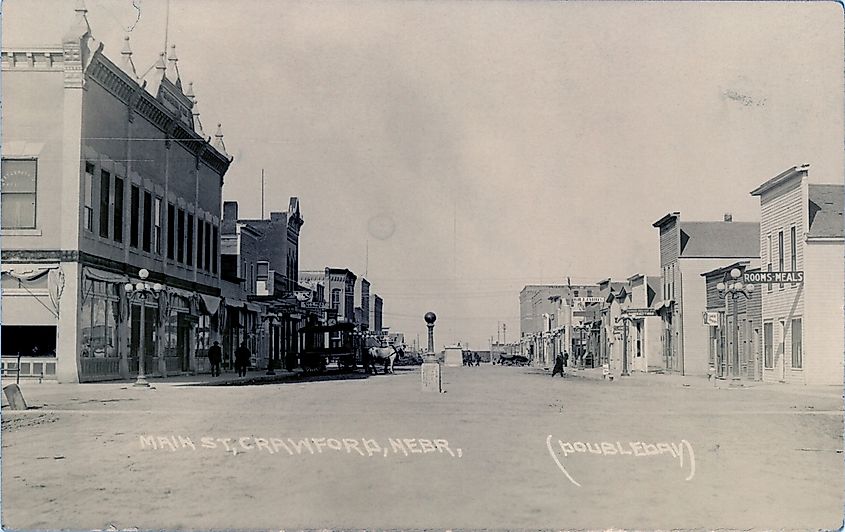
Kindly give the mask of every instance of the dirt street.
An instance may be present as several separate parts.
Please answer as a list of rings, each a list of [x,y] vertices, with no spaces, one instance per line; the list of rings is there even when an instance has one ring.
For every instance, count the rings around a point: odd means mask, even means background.
[[[3,411],[2,452],[2,527],[18,529],[119,529],[324,528],[779,528],[839,528],[843,517],[842,389],[763,385],[739,387],[654,375],[640,375],[612,382],[572,375],[558,379],[533,368],[480,367],[443,368],[445,394],[423,394],[418,369],[399,368],[396,375],[245,386],[191,386],[158,381],[150,391],[124,384],[22,385],[28,404],[39,407],[25,412]]]

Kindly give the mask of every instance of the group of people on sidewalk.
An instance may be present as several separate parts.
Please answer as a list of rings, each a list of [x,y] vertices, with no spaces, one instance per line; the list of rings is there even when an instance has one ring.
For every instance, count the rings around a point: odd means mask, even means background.
[[[244,340],[235,351],[235,367],[239,377],[245,376],[250,363],[251,354]],[[212,377],[221,375],[222,351],[218,341],[214,341],[212,346],[208,349],[208,357],[210,364]]]

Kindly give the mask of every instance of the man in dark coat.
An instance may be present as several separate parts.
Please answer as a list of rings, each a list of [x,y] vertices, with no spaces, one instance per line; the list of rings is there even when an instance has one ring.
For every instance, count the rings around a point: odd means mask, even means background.
[[[214,341],[212,346],[208,349],[208,357],[211,367],[211,372],[212,376],[220,376],[221,372],[222,352],[218,342]]]
[[[563,377],[564,371],[564,358],[562,354],[558,352],[553,370],[552,376],[554,377],[558,372],[562,378]]]
[[[246,340],[235,350],[235,365],[238,372],[238,376],[246,376],[247,372],[247,368],[249,364],[250,358],[250,352],[247,347]]]

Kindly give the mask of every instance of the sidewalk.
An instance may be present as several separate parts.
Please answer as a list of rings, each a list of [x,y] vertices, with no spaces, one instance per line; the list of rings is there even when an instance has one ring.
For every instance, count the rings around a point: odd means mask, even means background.
[[[683,376],[676,373],[634,372],[624,378],[615,373],[612,383],[635,383],[641,385],[659,385],[681,387],[721,389],[737,389],[753,391],[763,391],[824,397],[842,397],[845,390],[845,385],[804,385],[792,383],[775,383],[758,381],[726,379],[710,379],[700,376]],[[604,377],[602,368],[566,368],[567,375],[594,380],[609,380]]]
[[[238,377],[235,372],[225,373],[215,378],[208,373],[167,377],[147,377],[150,388],[134,387],[135,379],[114,380],[86,383],[75,383],[39,382],[35,380],[21,380],[19,385],[25,401],[30,410],[36,410],[45,406],[56,407],[66,407],[77,401],[106,401],[113,400],[120,390],[133,390],[157,389],[164,390],[169,388],[191,386],[244,386],[274,382],[294,381],[302,377],[302,372],[277,369],[274,375],[266,375],[266,370],[250,370],[245,377]],[[7,409],[8,403],[5,394],[1,394],[3,415],[15,412]],[[1,380],[3,387],[14,383],[14,378]]]

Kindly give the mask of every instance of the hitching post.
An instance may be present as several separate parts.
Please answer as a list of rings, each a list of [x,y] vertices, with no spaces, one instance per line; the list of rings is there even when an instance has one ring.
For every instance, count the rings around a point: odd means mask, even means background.
[[[425,359],[423,362],[421,374],[422,378],[421,383],[423,391],[435,391],[438,393],[442,392],[441,377],[441,368],[434,351],[434,324],[436,320],[436,316],[432,311],[425,314],[424,318],[428,328],[428,348]]]

